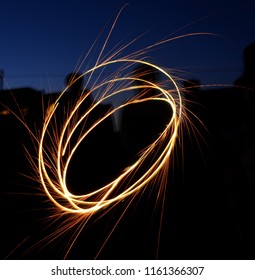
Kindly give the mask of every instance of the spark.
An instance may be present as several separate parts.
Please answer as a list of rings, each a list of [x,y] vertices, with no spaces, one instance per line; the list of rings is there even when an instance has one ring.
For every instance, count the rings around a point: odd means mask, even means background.
[[[182,102],[180,90],[177,84],[171,76],[164,70],[158,66],[149,62],[137,59],[121,58],[100,63],[91,69],[83,73],[78,79],[82,78],[89,75],[99,69],[108,67],[110,65],[125,65],[124,68],[126,69],[135,65],[145,65],[160,72],[169,81],[174,85],[175,89],[171,90],[153,82],[134,76],[120,76],[123,72],[122,67],[114,73],[115,78],[106,79],[100,84],[95,84],[90,90],[80,97],[63,121],[63,125],[61,131],[57,127],[53,128],[54,132],[54,137],[48,137],[52,130],[51,123],[57,124],[54,120],[58,107],[61,101],[61,97],[65,94],[65,90],[55,102],[49,107],[42,127],[41,136],[38,140],[39,145],[38,152],[38,174],[44,191],[48,198],[60,213],[70,214],[74,214],[76,218],[71,220],[71,224],[74,225],[83,221],[80,230],[86,225],[87,221],[93,217],[98,212],[101,216],[110,209],[125,199],[132,201],[137,194],[144,190],[153,179],[157,180],[161,180],[161,184],[165,185],[166,181],[162,179],[167,168],[179,134],[179,128],[182,116]],[[84,139],[102,122],[113,115],[117,111],[130,105],[149,101],[160,101],[166,103],[169,107],[169,111],[173,113],[164,129],[155,140],[140,152],[137,160],[125,168],[122,173],[110,182],[91,192],[80,195],[76,195],[70,192],[66,178],[69,165],[73,156]],[[150,97],[143,97],[141,93],[126,101],[117,107],[113,108],[104,115],[89,127],[85,126],[79,138],[73,144],[72,138],[81,123],[103,102],[124,92],[139,90],[142,92],[145,90],[156,90],[160,94]],[[85,101],[92,93],[101,89],[104,88],[103,94],[89,107],[87,111],[83,112],[78,120],[74,122],[75,116],[79,109]],[[144,163],[154,153],[155,153],[153,162],[143,170],[142,174],[139,173],[139,177],[134,180],[131,180]],[[161,150],[160,154],[154,152]],[[158,192],[162,192],[160,186]],[[173,95],[173,92],[178,93]]]
[[[103,216],[124,201],[126,206],[120,215],[99,251],[98,255],[121,219],[138,194],[143,196],[149,187],[155,189],[157,194],[156,201],[159,202],[166,192],[167,176],[171,160],[177,143],[181,142],[182,130],[180,125],[189,123],[188,115],[183,104],[181,90],[176,79],[168,71],[144,58],[147,53],[161,44],[165,44],[174,40],[196,35],[206,35],[210,33],[193,33],[166,39],[124,57],[120,57],[123,50],[136,40],[128,44],[107,57],[101,58],[117,20],[118,14],[94,66],[87,70],[72,80],[55,101],[47,108],[40,132],[38,136],[29,131],[38,144],[36,164],[33,157],[29,159],[36,175],[35,176],[41,185],[43,193],[47,198],[54,212],[49,218],[58,221],[61,216],[67,220],[59,222],[57,229],[38,243],[46,242],[51,243],[58,237],[75,228],[68,244],[65,258],[81,232],[92,218],[98,219]],[[157,136],[155,140],[139,152],[134,162],[127,165],[116,178],[92,191],[77,195],[71,192],[67,180],[67,175],[71,161],[81,143],[102,123],[119,111],[134,104],[145,103],[149,101],[161,102],[168,106],[171,115],[162,132]],[[135,91],[140,92],[132,98],[128,98],[121,104],[112,108],[89,126],[86,125],[86,120],[102,103],[107,102],[121,95],[131,93]],[[79,80],[84,78],[88,83],[94,81],[88,91],[84,89],[73,105],[65,104],[66,111],[61,110],[61,105],[71,86]],[[134,75],[133,70],[135,66],[144,66],[153,69],[163,77],[161,82],[148,80],[142,75]],[[85,112],[82,108],[84,104],[92,95],[96,95],[96,99]],[[145,95],[147,91],[156,91],[157,95],[149,96]],[[61,114],[61,125],[57,120]],[[114,68],[114,72],[105,71]],[[84,190],[88,189],[85,184]],[[87,55],[82,63],[86,61]]]
[[[55,154],[47,155],[45,145],[49,145],[45,140],[49,125],[54,115],[59,104],[58,99],[48,111],[43,125],[41,137],[39,140],[38,163],[39,176],[45,192],[52,203],[61,210],[71,213],[78,213],[87,216],[92,215],[99,210],[117,203],[139,191],[160,172],[170,157],[178,134],[178,130],[180,123],[182,106],[180,90],[175,82],[169,74],[159,67],[146,61],[127,59],[119,59],[100,64],[81,75],[84,76],[94,71],[99,68],[114,64],[126,62],[132,64],[137,63],[150,66],[156,69],[165,75],[174,85],[178,94],[177,102],[169,90],[165,89],[154,83],[134,77],[128,77],[112,79],[96,86],[90,90],[89,94],[106,84],[122,81],[128,82],[128,85],[120,88],[112,92],[106,92],[84,113],[73,127],[68,128],[75,113],[79,108],[88,96],[87,94],[79,100],[65,121],[59,137],[52,138],[52,141],[59,140],[52,145],[57,147]],[[82,195],[75,195],[69,192],[66,182],[66,176],[69,164],[75,152],[80,144],[88,134],[107,118],[123,107],[136,103],[145,102],[149,100],[160,101],[166,102],[173,113],[171,118],[165,128],[155,141],[142,151],[140,156],[136,162],[126,168],[121,175],[108,184],[93,192]],[[116,108],[114,108],[93,124],[89,129],[85,130],[83,134],[71,150],[67,152],[67,146],[70,142],[72,136],[80,123],[100,104],[107,99],[123,92],[129,91],[143,88],[155,89],[161,92],[161,97],[153,97],[141,99],[137,96]],[[110,198],[110,195],[131,176],[138,169],[141,164],[150,154],[155,149],[160,146],[164,139],[168,139],[168,142],[162,152],[155,161],[141,177],[135,182],[129,186],[121,193],[114,197]],[[139,81],[145,83],[145,85],[137,86],[130,85],[130,81]],[[51,166],[53,170],[55,170],[54,174],[49,174],[47,166]],[[64,156],[68,159],[63,163],[62,159]],[[54,162],[48,159],[53,158]],[[60,203],[59,198],[63,199]]]

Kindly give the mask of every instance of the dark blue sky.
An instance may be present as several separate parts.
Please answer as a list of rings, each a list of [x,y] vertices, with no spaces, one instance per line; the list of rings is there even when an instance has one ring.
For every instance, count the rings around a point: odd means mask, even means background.
[[[62,90],[64,84],[64,79],[67,73],[73,71],[80,56],[85,54],[108,22],[107,28],[103,31],[96,48],[86,63],[91,66],[103,43],[112,22],[117,12],[125,3],[129,3],[122,13],[108,45],[107,52],[120,42],[127,43],[134,38],[146,32],[146,34],[127,50],[127,53],[137,50],[168,36],[175,36],[192,32],[212,32],[221,36],[199,36],[177,40],[149,54],[152,61],[162,66],[185,71],[184,77],[191,78],[200,78],[202,84],[232,84],[242,70],[242,51],[245,46],[255,40],[255,5],[254,0],[247,1],[243,0],[216,0],[212,1],[200,0],[132,0],[128,1],[104,0],[85,0],[61,1],[57,0],[29,1],[10,0],[1,2],[1,11],[0,24],[1,28],[0,41],[0,69],[4,70],[6,81],[3,88],[32,87],[45,90],[46,92]]]

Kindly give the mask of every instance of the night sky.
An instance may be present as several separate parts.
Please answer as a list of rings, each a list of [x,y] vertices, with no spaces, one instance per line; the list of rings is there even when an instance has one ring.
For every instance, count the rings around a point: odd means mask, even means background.
[[[195,32],[208,32],[218,34],[219,36],[206,35],[180,39],[167,44],[149,54],[151,60],[161,66],[184,71],[184,78],[199,78],[202,84],[232,84],[242,71],[242,51],[245,46],[254,41],[255,13],[255,4],[253,0],[239,0],[229,1],[175,0],[171,1],[161,0],[153,1],[143,0],[117,1],[113,0],[105,1],[100,0],[86,1],[77,0],[69,1],[48,0],[40,1],[19,1],[11,0],[1,2],[1,15],[0,19],[1,33],[0,69],[4,70],[5,80],[3,89],[22,87],[30,87],[47,92],[60,91],[64,86],[64,79],[67,74],[75,69],[80,57],[84,56],[101,32],[98,42],[82,68],[82,71],[93,64],[102,46],[117,12],[128,2],[117,23],[106,49],[106,53],[119,43],[125,44],[142,34],[144,35],[127,49],[125,54],[141,49],[164,38]]]

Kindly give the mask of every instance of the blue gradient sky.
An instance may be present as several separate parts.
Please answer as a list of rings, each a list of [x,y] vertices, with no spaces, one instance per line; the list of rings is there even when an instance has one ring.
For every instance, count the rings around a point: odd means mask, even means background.
[[[0,39],[0,69],[4,69],[5,79],[4,88],[31,87],[48,92],[63,90],[65,76],[74,69],[80,57],[86,53],[101,31],[102,34],[95,49],[82,69],[92,65],[103,43],[112,21],[117,13],[125,3],[129,4],[124,10],[121,15],[107,47],[108,52],[118,43],[124,44],[144,33],[144,36],[128,49],[127,53],[137,50],[168,36],[175,36],[192,32],[212,32],[221,36],[201,36],[177,40],[149,54],[152,61],[162,66],[185,71],[184,78],[199,78],[203,84],[231,84],[242,73],[242,51],[245,46],[255,40],[255,2],[242,0],[225,1],[181,0],[159,0],[155,1],[143,0],[118,1],[114,0],[105,1],[101,0],[86,1],[82,0],[64,1],[53,0],[35,1],[23,1],[13,0],[1,2],[1,11],[0,24],[1,28]],[[107,27],[104,32],[103,28],[108,23]]]

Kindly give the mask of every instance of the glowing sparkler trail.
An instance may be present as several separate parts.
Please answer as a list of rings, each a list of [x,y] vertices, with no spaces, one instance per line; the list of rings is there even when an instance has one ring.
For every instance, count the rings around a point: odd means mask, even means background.
[[[63,227],[61,231],[67,231],[70,226],[78,225],[73,237],[69,250],[80,232],[89,220],[97,213],[102,216],[119,203],[126,199],[128,207],[136,195],[145,190],[149,183],[159,181],[157,185],[159,197],[161,193],[165,193],[166,174],[170,159],[174,150],[176,142],[179,137],[182,120],[187,121],[183,108],[181,93],[176,81],[167,71],[158,66],[143,59],[144,54],[161,44],[184,37],[196,35],[208,35],[208,33],[196,33],[183,35],[160,42],[125,57],[119,58],[120,54],[129,44],[121,48],[102,62],[101,57],[116,21],[116,19],[94,66],[79,76],[74,78],[53,104],[47,110],[38,142],[38,164],[36,169],[45,194],[60,214],[70,214],[70,218]],[[143,103],[149,101],[161,102],[168,106],[171,116],[162,131],[153,142],[139,152],[135,161],[127,165],[116,178],[92,191],[77,195],[71,192],[67,180],[67,175],[70,163],[80,144],[102,123],[118,111],[133,104]],[[119,95],[127,94],[135,90],[140,91],[137,95],[128,99],[120,105],[111,109],[88,126],[86,120],[103,103]],[[79,80],[84,78],[87,80],[87,84],[94,80],[93,84],[88,91],[84,89],[74,105],[69,108],[68,112],[63,112],[61,105],[64,98],[68,93],[68,89]],[[151,68],[163,77],[163,82],[151,81],[146,79],[144,73],[134,76],[133,68],[138,65]],[[83,112],[84,105],[93,93],[98,98]],[[100,81],[107,69],[117,69]],[[158,93],[153,96],[145,96],[149,90]],[[52,235],[53,239],[62,233],[58,232]],[[61,125],[56,121],[61,114]],[[124,209],[120,219],[126,210]],[[65,109],[70,105],[66,104]]]
[[[178,98],[172,96],[171,91],[149,81],[144,80],[138,77],[123,77],[106,80],[99,85],[95,85],[91,90],[79,99],[70,114],[66,119],[59,137],[55,137],[52,141],[58,141],[52,144],[57,147],[55,154],[47,155],[46,151],[48,150],[45,138],[51,121],[57,109],[61,97],[51,106],[49,110],[43,126],[39,147],[39,157],[38,164],[41,181],[45,192],[51,201],[61,210],[71,213],[78,213],[89,216],[101,209],[119,202],[125,198],[135,194],[149,182],[163,169],[173,150],[178,133],[182,111],[182,105],[180,92],[177,85],[171,76],[159,67],[148,62],[130,59],[118,59],[100,64],[81,75],[84,76],[89,74],[100,68],[113,64],[127,63],[132,66],[137,63],[149,66],[161,72],[174,84]],[[160,101],[166,102],[173,113],[171,118],[165,128],[155,141],[142,151],[140,156],[135,163],[125,169],[122,174],[106,185],[92,192],[81,195],[75,195],[69,192],[66,180],[66,176],[69,164],[73,155],[84,138],[104,120],[118,110],[126,106],[139,102],[145,102],[149,100]],[[113,109],[103,116],[84,132],[70,151],[66,151],[72,137],[80,123],[100,104],[109,98],[118,94],[136,89],[155,89],[161,93],[157,96],[142,99],[139,95],[125,102],[118,107]],[[155,161],[136,181],[129,185],[120,193],[113,197],[110,196],[124,184],[128,177],[132,176],[147,157],[164,142],[163,139],[169,139],[162,152]],[[111,84],[121,82],[122,86],[111,92],[105,91],[99,99],[86,111],[74,125],[70,128],[71,121],[77,111],[89,94],[98,89],[106,85]],[[143,85],[131,85],[135,81],[143,82]],[[48,165],[55,173],[49,174]],[[63,156],[67,159],[63,162]],[[108,90],[112,90],[112,85]],[[49,160],[49,157],[55,161]],[[126,85],[122,83],[126,82]]]

